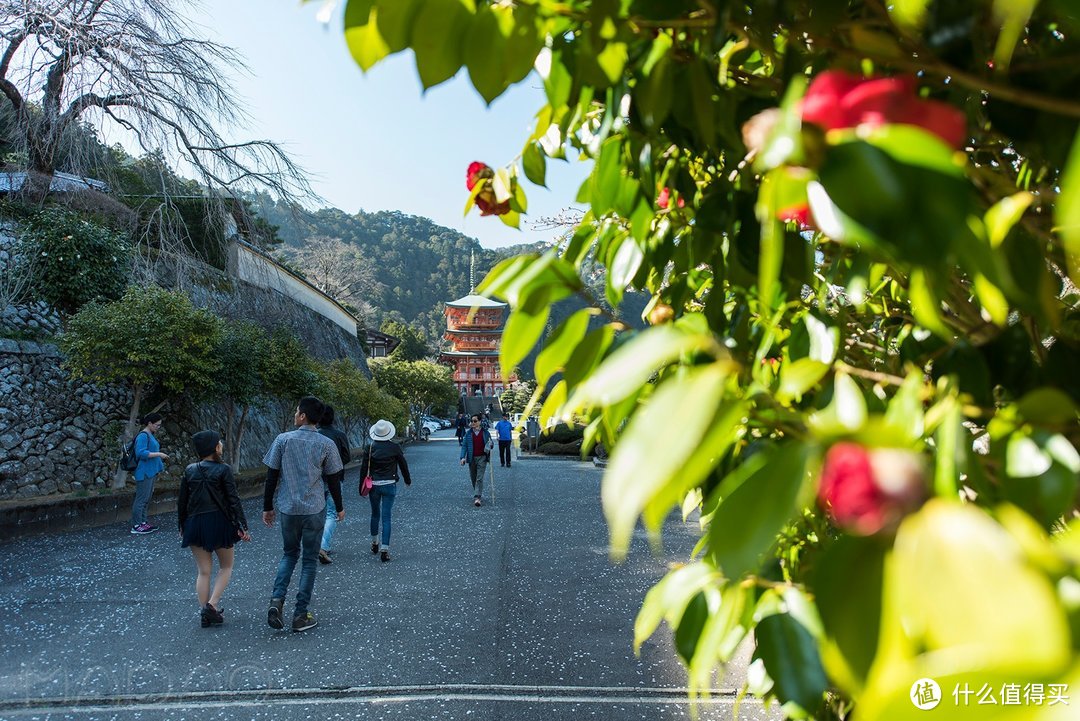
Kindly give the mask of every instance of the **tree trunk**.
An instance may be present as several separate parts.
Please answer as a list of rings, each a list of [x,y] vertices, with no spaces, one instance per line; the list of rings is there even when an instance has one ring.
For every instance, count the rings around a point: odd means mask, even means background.
[[[251,405],[244,405],[238,422],[235,437],[235,445],[233,450],[232,461],[232,465],[234,472],[238,472],[240,468],[240,453],[243,437],[246,427],[246,420]]]
[[[141,384],[135,384],[134,389],[134,396],[128,419],[124,432],[121,437],[121,448],[126,447],[127,443],[136,435],[140,408],[144,389]],[[124,489],[129,473],[119,466],[118,467],[113,479],[112,488],[117,489]]]

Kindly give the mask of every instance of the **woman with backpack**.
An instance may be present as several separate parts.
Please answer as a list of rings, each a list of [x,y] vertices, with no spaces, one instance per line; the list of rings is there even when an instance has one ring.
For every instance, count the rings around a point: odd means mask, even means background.
[[[224,618],[220,605],[221,598],[231,578],[234,559],[233,547],[237,539],[247,542],[251,539],[231,468],[222,461],[223,445],[219,433],[204,429],[192,435],[192,443],[200,460],[186,467],[181,483],[177,509],[182,547],[190,548],[197,567],[196,592],[200,604],[201,627],[223,624]],[[219,570],[211,591],[210,582],[214,554],[218,559]]]
[[[154,435],[160,430],[163,420],[161,414],[155,412],[146,415],[140,421],[144,427],[135,438],[134,448],[137,465],[133,473],[136,489],[132,510],[131,525],[131,534],[144,535],[157,531],[158,527],[148,523],[147,513],[156,477],[164,470],[164,461],[170,456],[160,451],[160,444]]]

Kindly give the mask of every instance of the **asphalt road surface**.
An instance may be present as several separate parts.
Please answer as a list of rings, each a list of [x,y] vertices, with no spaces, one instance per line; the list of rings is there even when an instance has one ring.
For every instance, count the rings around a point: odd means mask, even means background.
[[[671,563],[685,560],[695,540],[694,525],[671,522],[659,556],[639,534],[625,563],[611,564],[599,501],[600,471],[580,461],[521,459],[510,469],[495,468],[496,500],[474,509],[466,469],[459,467],[453,432],[440,431],[430,443],[411,445],[406,452],[415,483],[400,488],[394,512],[391,562],[383,564],[370,553],[368,500],[358,497],[356,470],[346,476],[346,520],[337,528],[332,566],[319,566],[312,608],[320,624],[307,632],[275,631],[266,624],[266,608],[281,548],[279,528],[267,529],[260,523],[261,498],[244,502],[254,541],[237,546],[235,574],[223,600],[224,626],[200,628],[190,551],[179,547],[175,515],[153,517],[162,530],[149,536],[132,536],[124,524],[0,544],[0,719],[130,720],[201,719],[455,719],[537,721],[599,719],[652,721],[691,718],[684,672],[675,656],[667,628],[661,628],[636,658],[632,651],[633,621],[645,593]],[[711,697],[697,706],[699,719],[747,720],[780,717],[750,698],[736,703],[746,667],[733,663]],[[300,568],[296,568],[285,610],[287,629]]]

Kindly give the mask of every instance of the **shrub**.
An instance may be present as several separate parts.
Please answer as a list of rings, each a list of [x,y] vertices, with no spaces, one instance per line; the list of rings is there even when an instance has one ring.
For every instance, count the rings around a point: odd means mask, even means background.
[[[60,206],[50,206],[29,217],[19,248],[21,257],[34,259],[36,281],[33,294],[64,313],[72,314],[91,300],[118,300],[123,294],[128,282],[132,249],[125,236]]]

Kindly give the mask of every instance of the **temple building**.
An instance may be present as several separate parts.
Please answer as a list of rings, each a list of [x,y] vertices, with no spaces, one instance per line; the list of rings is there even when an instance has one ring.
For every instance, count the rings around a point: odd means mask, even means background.
[[[499,349],[505,320],[507,304],[472,294],[462,298],[447,303],[445,310],[447,328],[444,337],[450,344],[450,349],[440,353],[440,361],[453,367],[453,381],[460,395],[470,398],[478,396],[486,398],[498,396],[505,388],[499,364]],[[516,380],[516,375],[511,375],[510,381]]]

